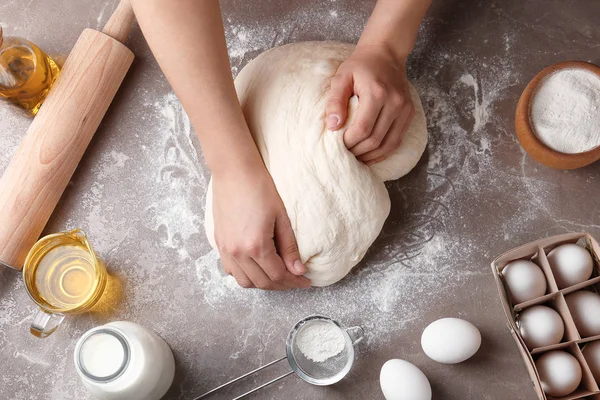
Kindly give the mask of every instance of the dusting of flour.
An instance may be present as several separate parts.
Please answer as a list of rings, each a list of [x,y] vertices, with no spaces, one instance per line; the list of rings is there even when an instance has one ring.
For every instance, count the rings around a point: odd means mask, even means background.
[[[501,317],[489,269],[490,260],[501,252],[545,235],[585,230],[597,235],[596,210],[568,207],[598,183],[595,171],[555,172],[542,169],[522,151],[514,134],[513,111],[520,92],[534,71],[517,72],[536,67],[521,38],[538,32],[498,1],[489,7],[464,7],[458,11],[435,3],[423,24],[415,51],[408,62],[408,75],[419,90],[428,121],[429,147],[416,169],[400,180],[387,183],[393,210],[373,248],[347,278],[330,287],[277,293],[241,289],[220,268],[217,251],[211,249],[203,233],[203,209],[209,174],[189,120],[137,31],[128,42],[139,60],[86,153],[49,224],[47,232],[83,227],[113,276],[118,276],[124,284],[124,298],[109,317],[89,313],[66,319],[61,328],[43,343],[26,333],[36,308],[25,292],[22,279],[6,270],[1,271],[0,355],[13,368],[4,372],[6,385],[0,385],[0,398],[34,398],[89,399],[70,358],[76,338],[92,327],[116,319],[140,322],[167,340],[178,361],[179,375],[168,397],[192,396],[241,372],[281,357],[288,330],[307,315],[325,314],[348,326],[359,325],[365,329],[365,339],[356,349],[360,360],[422,357],[417,339],[428,322],[450,312],[479,323],[494,344],[502,344],[502,328],[489,317],[495,311]],[[286,43],[313,40],[337,40],[356,43],[373,6],[373,1],[248,2],[222,1],[226,33],[233,75],[263,50]],[[10,0],[0,6],[8,20],[3,22],[7,34],[28,37],[50,52],[67,53],[73,41],[56,39],[75,32],[61,24],[34,24],[42,15],[60,21],[59,8],[27,7],[27,19],[18,18],[18,1]],[[32,120],[12,106],[0,106],[0,172],[5,168]],[[102,27],[119,1],[103,0],[86,6],[87,27]],[[560,55],[550,42],[536,52],[536,60],[550,61]],[[275,399],[296,383],[290,379],[270,394]],[[594,47],[591,39],[582,38],[579,50]],[[260,14],[266,6],[278,9]]]
[[[567,69],[554,73],[541,82],[541,86],[535,94],[531,106],[531,121],[536,135],[544,144],[559,152],[571,154],[584,152],[600,145],[600,77],[596,74],[583,69]]]
[[[346,343],[345,337],[340,328],[332,323],[323,321],[314,321],[302,326],[295,337],[297,347],[304,356],[310,360],[318,363],[322,363],[339,354],[344,350]]]
[[[500,57],[478,65],[476,54],[444,52],[438,49],[427,55],[426,65],[421,65],[419,44],[408,70],[420,92],[429,123],[430,145],[422,165],[408,177],[388,184],[394,206],[403,209],[389,218],[380,237],[358,268],[339,284],[326,288],[284,293],[269,293],[238,289],[234,279],[220,271],[217,251],[211,249],[195,260],[197,278],[202,286],[205,301],[216,310],[227,309],[243,302],[258,310],[249,312],[250,319],[263,317],[262,309],[270,304],[294,304],[293,308],[285,307],[289,323],[315,312],[362,325],[367,331],[366,339],[371,348],[383,346],[404,328],[418,322],[426,305],[450,301],[457,295],[454,288],[464,285],[473,277],[488,274],[477,265],[457,265],[457,260],[494,256],[473,238],[457,237],[463,229],[458,215],[462,212],[455,202],[480,186],[490,187],[506,177],[496,173],[489,176],[488,171],[493,170],[492,157],[495,145],[506,138],[490,132],[490,127],[501,124],[494,116],[494,105],[506,96],[506,91],[518,78],[508,57]],[[268,48],[296,40],[295,33],[290,31],[291,22],[284,19],[265,25],[228,24],[226,31],[234,76],[251,59]],[[464,69],[450,87],[440,86],[437,76],[445,73],[461,64]],[[334,10],[316,18],[322,22],[341,17],[343,10]],[[356,41],[361,29],[355,29],[348,34]],[[417,65],[428,72],[415,78]],[[243,336],[242,349],[248,347],[249,336]],[[241,350],[236,346],[234,354],[238,357]],[[353,16],[343,15],[352,22]],[[507,35],[506,44],[512,40]]]
[[[402,329],[417,324],[427,306],[456,299],[456,288],[466,284],[472,277],[487,274],[478,264],[459,261],[488,256],[485,241],[469,235],[469,228],[463,225],[461,204],[475,190],[487,190],[510,176],[494,166],[492,155],[496,146],[512,137],[497,133],[502,124],[495,116],[494,108],[506,95],[506,89],[518,80],[508,49],[513,38],[506,36],[507,53],[481,63],[475,53],[452,52],[431,45],[426,22],[409,65],[409,75],[419,90],[427,116],[430,141],[427,152],[420,164],[408,177],[387,184],[395,211],[388,220],[379,238],[358,268],[338,284],[327,288],[277,293],[240,289],[233,278],[224,274],[219,265],[218,253],[210,248],[204,236],[203,206],[209,175],[188,117],[174,94],[170,90],[144,105],[147,130],[136,132],[136,149],[120,149],[116,143],[111,151],[100,154],[93,164],[94,180],[79,206],[88,217],[84,223],[101,255],[132,249],[131,254],[121,256],[125,261],[124,270],[132,279],[130,305],[136,313],[136,303],[145,304],[156,296],[153,288],[165,274],[182,274],[176,278],[185,284],[191,270],[201,301],[205,302],[216,316],[237,309],[247,310],[244,333],[232,344],[231,357],[236,358],[265,332],[260,330],[266,312],[279,317],[279,323],[292,325],[301,318],[318,312],[349,324],[361,325],[367,330],[366,341],[373,350],[393,340]],[[234,76],[250,60],[264,50],[293,41],[336,39],[356,43],[365,22],[365,15],[348,11],[331,3],[319,10],[306,8],[259,23],[238,21],[233,14],[226,17],[226,35]],[[546,183],[524,176],[518,179],[533,192],[543,194],[550,190]],[[0,139],[1,150],[13,150],[18,142],[18,136]],[[148,229],[156,241],[147,239],[135,244],[138,229]],[[26,123],[8,116],[4,123],[25,131]],[[540,204],[532,203],[525,219],[534,219]],[[106,192],[124,193],[119,202],[109,201]],[[507,242],[516,223],[506,220]],[[443,77],[450,73],[456,78],[450,85]],[[76,226],[82,221],[73,218],[67,225]],[[335,31],[335,37],[314,33]],[[171,310],[173,315],[179,315],[185,310]],[[127,180],[133,175],[142,182]],[[117,185],[124,185],[125,190],[116,190]]]

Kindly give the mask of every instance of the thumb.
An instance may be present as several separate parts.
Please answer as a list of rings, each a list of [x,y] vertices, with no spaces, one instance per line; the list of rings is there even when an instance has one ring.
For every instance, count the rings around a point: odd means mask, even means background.
[[[347,116],[349,98],[352,96],[352,76],[348,74],[342,74],[338,73],[333,77],[328,95],[328,99],[326,107],[326,125],[328,130],[336,130],[343,126],[346,120]]]
[[[287,269],[294,275],[302,275],[306,272],[306,268],[302,262],[297,244],[290,220],[285,212],[275,220],[275,245],[278,253],[284,262]]]

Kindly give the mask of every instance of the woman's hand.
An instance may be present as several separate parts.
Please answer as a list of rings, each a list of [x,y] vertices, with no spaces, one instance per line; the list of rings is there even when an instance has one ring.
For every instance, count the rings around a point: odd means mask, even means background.
[[[161,0],[131,0],[137,19],[157,60],[188,114],[198,134],[205,158],[213,176],[213,214],[215,226],[215,237],[225,271],[234,276],[241,286],[283,290],[310,286],[310,281],[302,275],[306,270],[301,261],[293,231],[284,206],[249,131],[236,94],[229,64],[223,25],[218,0],[180,0],[176,2]],[[184,51],[185,57],[178,57]]]
[[[361,161],[370,166],[385,159],[399,147],[414,115],[414,107],[410,96],[405,64],[406,60],[398,57],[384,45],[363,45],[359,43],[352,55],[340,65],[331,83],[326,110],[326,124],[328,129],[333,130],[339,129],[346,122],[349,98],[354,95],[358,96],[359,102],[356,116],[344,135],[344,142],[347,148]]]
[[[285,290],[293,288],[310,288],[310,280],[302,276],[307,271],[301,261],[295,237],[286,210],[271,177],[262,165],[257,172],[242,168],[233,169],[225,175],[213,174],[213,212],[215,227],[215,238],[225,272],[234,276],[239,285],[246,288],[257,288],[271,290]]]
[[[413,50],[419,26],[432,0],[378,0],[369,20],[353,53],[339,68],[332,81],[326,108],[326,127],[331,130],[339,129],[346,122],[349,97],[353,95],[359,96],[359,105],[353,122],[344,134],[344,144],[360,160],[369,165],[382,161],[398,148],[414,114],[414,107],[411,100],[406,72],[406,59]]]

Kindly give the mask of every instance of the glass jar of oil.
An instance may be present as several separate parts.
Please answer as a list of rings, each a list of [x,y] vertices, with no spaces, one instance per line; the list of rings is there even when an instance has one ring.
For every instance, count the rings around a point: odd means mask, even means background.
[[[48,235],[39,240],[31,249],[26,259],[23,270],[23,276],[27,292],[40,309],[35,317],[30,329],[31,333],[39,337],[46,337],[55,331],[64,318],[65,314],[75,314],[88,311],[98,304],[106,289],[108,275],[103,261],[96,255],[82,230],[77,229],[72,231]]]
[[[36,114],[59,74],[59,68],[55,61],[34,44],[24,39],[16,37],[4,37],[0,26],[0,96],[24,108],[32,114]]]

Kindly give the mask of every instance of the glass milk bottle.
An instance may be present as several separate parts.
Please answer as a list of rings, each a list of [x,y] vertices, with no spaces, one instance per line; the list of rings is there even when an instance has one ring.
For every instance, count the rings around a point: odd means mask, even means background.
[[[172,353],[166,342],[154,333],[138,324],[124,321],[118,321],[91,329],[84,334],[76,344],[74,356],[75,366],[84,386],[97,398],[101,400],[158,400],[167,392],[174,378],[175,365]]]

